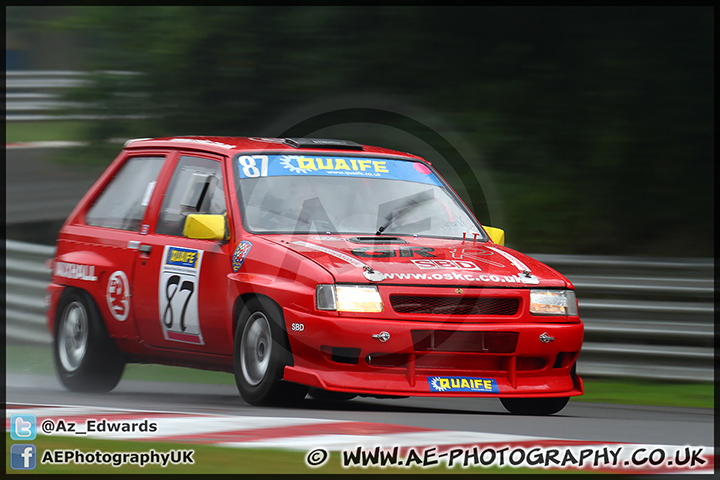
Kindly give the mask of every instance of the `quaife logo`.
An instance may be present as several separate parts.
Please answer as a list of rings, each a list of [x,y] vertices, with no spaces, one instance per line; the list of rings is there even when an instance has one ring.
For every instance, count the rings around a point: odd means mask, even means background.
[[[10,427],[11,440],[28,441],[36,439],[36,419],[35,415],[29,414],[17,414],[11,416]]]
[[[11,468],[15,470],[32,470],[36,468],[36,447],[32,444],[16,444],[11,446]]]
[[[456,391],[481,392],[498,393],[498,387],[495,379],[476,378],[466,377],[449,376],[447,377],[427,377],[430,388],[430,390],[435,392]]]

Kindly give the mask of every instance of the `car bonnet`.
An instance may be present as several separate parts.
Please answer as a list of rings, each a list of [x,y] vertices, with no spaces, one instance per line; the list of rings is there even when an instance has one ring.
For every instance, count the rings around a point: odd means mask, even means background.
[[[538,287],[565,288],[572,285],[559,273],[534,259],[508,248],[491,243],[431,238],[395,237],[366,237],[331,235],[307,235],[273,235],[269,239],[321,265],[332,274],[337,283],[363,283],[448,286],[457,285],[481,287],[486,286],[514,288]]]

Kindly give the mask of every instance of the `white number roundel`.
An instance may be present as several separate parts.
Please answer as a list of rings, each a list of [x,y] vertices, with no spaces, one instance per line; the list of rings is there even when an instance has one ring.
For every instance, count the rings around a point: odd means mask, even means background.
[[[124,271],[119,270],[112,273],[108,281],[106,296],[108,306],[111,313],[114,318],[119,321],[124,321],[128,318],[130,298],[129,285],[128,279]]]

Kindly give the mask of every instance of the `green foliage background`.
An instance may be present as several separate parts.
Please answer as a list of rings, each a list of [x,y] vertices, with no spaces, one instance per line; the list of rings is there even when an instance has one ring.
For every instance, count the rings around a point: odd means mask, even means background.
[[[140,75],[95,74],[96,85],[76,92],[72,99],[93,103],[87,113],[122,117],[93,123],[87,139],[192,134],[257,135],[261,127],[301,104],[336,95],[380,95],[420,106],[441,118],[479,152],[479,158],[465,158],[473,171],[457,167],[468,193],[463,194],[482,222],[488,222],[483,193],[467,176],[488,173],[479,183],[492,181],[503,210],[508,245],[530,252],[680,256],[712,256],[714,252],[714,9],[710,7],[206,7],[138,7],[71,7],[51,24],[32,24],[18,6],[9,17],[14,28],[53,28],[82,33],[87,70],[136,72]]]

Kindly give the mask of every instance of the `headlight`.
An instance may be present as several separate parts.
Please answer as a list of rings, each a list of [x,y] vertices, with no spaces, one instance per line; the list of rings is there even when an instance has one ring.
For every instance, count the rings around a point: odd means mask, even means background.
[[[578,312],[575,294],[574,290],[530,290],[530,313],[538,315],[562,315],[577,316]]]
[[[335,285],[323,284],[316,287],[316,305],[319,310],[334,310],[348,312],[383,312],[383,304],[382,299],[376,286],[356,285]]]

